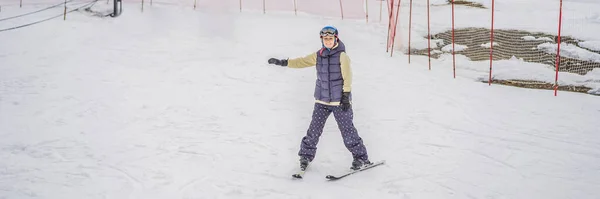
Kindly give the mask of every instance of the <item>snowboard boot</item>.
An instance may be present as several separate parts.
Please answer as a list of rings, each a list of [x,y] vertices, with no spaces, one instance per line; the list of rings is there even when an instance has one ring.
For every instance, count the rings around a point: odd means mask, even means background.
[[[373,164],[367,159],[365,159],[355,158],[352,163],[352,167],[350,169],[354,170],[358,170],[364,167]]]
[[[310,163],[311,162],[309,158],[305,157],[300,157],[300,166],[301,170],[306,170],[306,169]]]

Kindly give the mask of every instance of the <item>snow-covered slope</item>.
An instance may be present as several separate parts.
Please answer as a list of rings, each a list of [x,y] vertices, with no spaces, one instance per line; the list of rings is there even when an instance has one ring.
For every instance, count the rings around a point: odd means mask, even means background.
[[[469,77],[452,78],[447,60],[434,60],[434,70],[427,71],[427,58],[414,56],[409,66],[405,56],[399,53],[391,57],[385,51],[387,25],[280,13],[245,12],[241,13],[206,12],[171,6],[147,7],[142,14],[128,3],[122,17],[100,19],[73,13],[66,21],[54,20],[26,28],[0,33],[0,198],[272,198],[572,198],[596,198],[600,182],[600,128],[597,121],[600,116],[600,99],[586,94],[562,92],[555,98],[550,91],[525,89],[478,83]],[[317,157],[303,181],[291,180],[291,175],[298,163],[296,153],[310,121],[315,74],[314,68],[292,69],[265,64],[268,58],[300,57],[320,48],[317,32],[323,25],[337,25],[352,61],[355,125],[366,144],[372,160],[387,159],[387,165],[335,182],[326,182],[324,175],[348,169],[352,160],[344,146],[333,117],[329,119],[320,142]],[[26,10],[13,11],[2,9],[1,18]]]

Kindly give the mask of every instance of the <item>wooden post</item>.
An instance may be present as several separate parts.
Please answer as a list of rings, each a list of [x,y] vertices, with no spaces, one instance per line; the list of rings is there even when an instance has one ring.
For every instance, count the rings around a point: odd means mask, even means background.
[[[263,14],[266,14],[266,0],[263,0]]]
[[[380,23],[382,20],[382,8],[383,0],[381,0],[380,3]]]
[[[339,0],[340,4],[341,14],[342,21],[344,19],[343,12],[342,0]]]
[[[369,11],[368,6],[368,0],[365,0],[366,15],[366,21],[368,24],[368,9]]]
[[[429,70],[431,70],[431,39],[430,22],[430,2],[431,1],[427,0],[427,15],[428,33],[428,54]]]
[[[242,12],[242,0],[239,0],[239,4],[240,12]]]
[[[297,17],[297,7],[296,0],[294,0],[294,8],[295,14]]]
[[[197,0],[194,0],[194,10],[196,10],[197,4]]]
[[[144,0],[142,0],[141,3],[142,3],[141,6],[141,10],[143,13],[144,9]]]
[[[22,8],[22,0],[20,0],[20,8]]]
[[[63,18],[64,22],[66,20],[67,6],[66,7],[67,3],[67,0],[65,0],[64,7],[64,20]]]

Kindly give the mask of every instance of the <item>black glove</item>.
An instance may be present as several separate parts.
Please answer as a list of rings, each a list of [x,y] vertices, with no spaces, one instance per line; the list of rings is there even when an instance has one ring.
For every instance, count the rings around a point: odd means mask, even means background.
[[[351,106],[349,98],[350,92],[343,92],[343,94],[341,98],[341,106],[343,111],[347,111]]]
[[[281,60],[273,58],[270,58],[268,61],[269,64],[273,64],[283,66],[287,66],[288,64],[288,60],[286,59]]]

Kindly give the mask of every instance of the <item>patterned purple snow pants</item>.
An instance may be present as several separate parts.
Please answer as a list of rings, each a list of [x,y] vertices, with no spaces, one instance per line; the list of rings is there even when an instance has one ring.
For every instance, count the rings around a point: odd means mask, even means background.
[[[303,138],[301,144],[301,148],[298,154],[299,156],[306,157],[311,161],[314,159],[319,139],[322,133],[327,119],[333,111],[334,116],[342,135],[345,146],[352,154],[353,158],[357,159],[358,158],[366,160],[368,159],[366,148],[353,123],[353,112],[351,107],[346,111],[342,110],[341,106],[331,106],[315,103],[315,104],[312,116],[312,120],[306,134]]]

